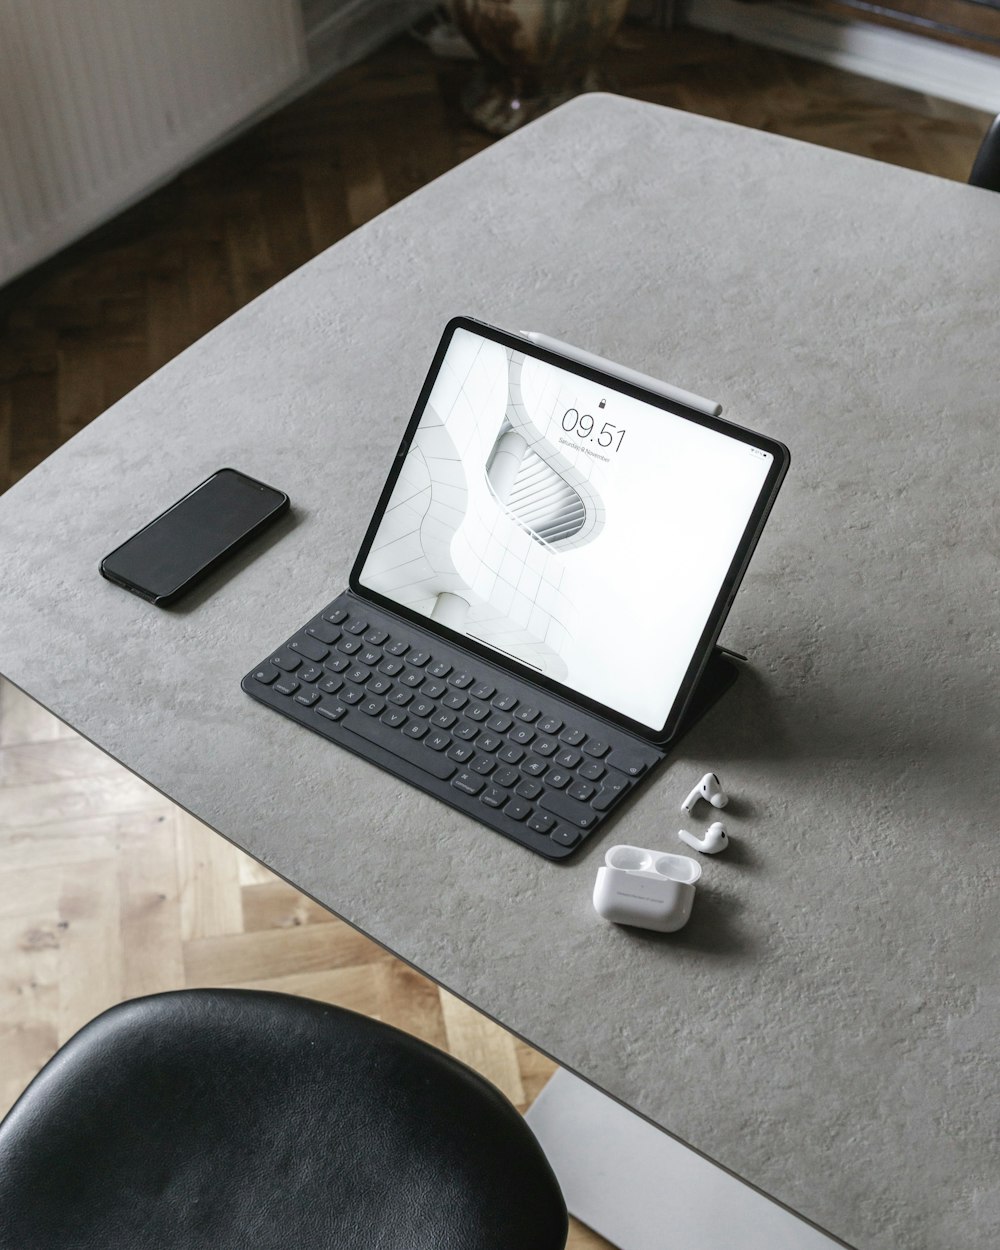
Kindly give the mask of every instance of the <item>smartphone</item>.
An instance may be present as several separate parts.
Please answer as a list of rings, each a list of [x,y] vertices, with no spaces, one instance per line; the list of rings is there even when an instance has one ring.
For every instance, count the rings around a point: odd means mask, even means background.
[[[229,467],[220,469],[100,561],[100,572],[105,578],[156,605],[167,605],[174,602],[196,583],[290,508],[288,495]]]

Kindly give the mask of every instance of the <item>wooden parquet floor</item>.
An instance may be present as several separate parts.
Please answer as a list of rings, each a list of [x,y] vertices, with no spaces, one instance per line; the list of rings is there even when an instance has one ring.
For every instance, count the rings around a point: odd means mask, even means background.
[[[103,1008],[126,997],[182,986],[231,985],[275,988],[329,1000],[384,1019],[443,1047],[484,1073],[521,1108],[529,1103],[553,1070],[548,1061],[340,923],[139,782],[10,686],[0,683],[0,1113],[63,1040]],[[456,101],[468,67],[434,60],[418,45],[403,38],[288,106],[85,239],[0,292],[0,489],[10,484],[188,344],[325,247],[490,142],[465,124]],[[963,180],[990,118],[969,109],[705,33],[629,27],[609,60],[610,85],[623,93]],[[607,1243],[576,1226],[572,1250],[595,1250]]]

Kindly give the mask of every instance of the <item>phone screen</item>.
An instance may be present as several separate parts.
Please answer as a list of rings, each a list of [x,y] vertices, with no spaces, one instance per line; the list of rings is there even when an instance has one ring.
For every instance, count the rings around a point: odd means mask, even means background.
[[[100,570],[105,577],[153,601],[168,602],[289,506],[286,494],[227,467],[216,472],[104,559]]]

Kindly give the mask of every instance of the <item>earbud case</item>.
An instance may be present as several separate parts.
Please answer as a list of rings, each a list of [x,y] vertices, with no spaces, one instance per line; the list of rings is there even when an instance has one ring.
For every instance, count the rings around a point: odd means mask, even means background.
[[[611,847],[606,854],[605,863],[598,871],[592,903],[600,916],[614,923],[639,927],[661,932],[673,932],[683,927],[690,917],[695,895],[695,885],[702,873],[701,865],[689,857],[654,851],[627,845]]]

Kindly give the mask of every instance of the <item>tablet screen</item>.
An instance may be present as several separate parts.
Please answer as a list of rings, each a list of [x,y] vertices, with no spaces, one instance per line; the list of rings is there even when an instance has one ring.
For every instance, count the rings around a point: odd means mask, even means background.
[[[665,401],[641,399],[605,378],[515,340],[497,341],[472,329],[456,328],[439,357],[405,441],[400,467],[355,567],[361,587],[478,643],[531,672],[647,728],[660,731],[669,720],[716,611],[724,613],[733,580],[741,574],[766,497],[776,489],[775,456],[770,441]]]

